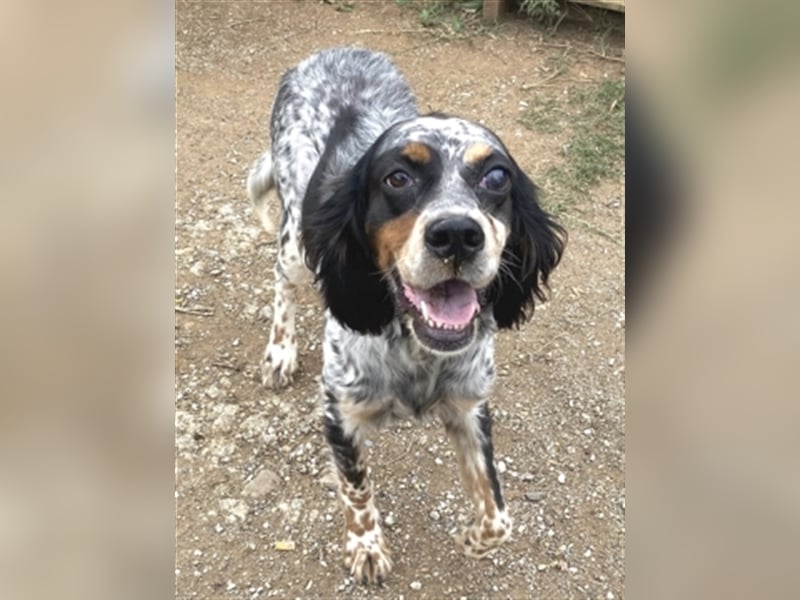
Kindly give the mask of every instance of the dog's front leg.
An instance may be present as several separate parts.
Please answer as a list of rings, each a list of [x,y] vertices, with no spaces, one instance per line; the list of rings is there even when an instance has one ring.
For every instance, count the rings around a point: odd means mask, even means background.
[[[482,403],[475,407],[449,415],[444,424],[450,439],[454,446],[465,491],[474,504],[475,515],[473,523],[456,536],[456,542],[460,550],[468,556],[479,558],[483,557],[507,540],[511,533],[512,521],[506,510],[494,464],[491,434],[491,417],[487,403]]]
[[[382,583],[392,568],[391,556],[380,526],[380,517],[374,502],[372,483],[363,456],[363,450],[357,428],[348,426],[339,407],[339,402],[331,393],[327,392],[324,426],[327,440],[331,450],[339,481],[339,496],[343,507],[345,519],[345,564],[356,581],[364,583]]]

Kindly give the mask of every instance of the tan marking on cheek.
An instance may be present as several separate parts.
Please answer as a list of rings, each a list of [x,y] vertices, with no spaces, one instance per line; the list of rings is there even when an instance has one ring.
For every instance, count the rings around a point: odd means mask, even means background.
[[[425,164],[431,161],[431,154],[429,148],[425,145],[419,142],[411,142],[405,146],[401,152],[401,154],[413,162],[420,164]]]
[[[411,235],[418,216],[416,212],[408,212],[382,225],[377,231],[374,237],[374,243],[378,266],[384,271],[388,271],[394,263],[396,258],[407,242]]]
[[[284,334],[284,330],[280,327],[276,327],[275,330],[275,334],[274,338],[273,343],[278,344],[280,344],[283,339]]]
[[[483,143],[476,143],[467,148],[464,154],[464,161],[468,164],[475,164],[484,160],[490,156],[492,152],[491,147]]]

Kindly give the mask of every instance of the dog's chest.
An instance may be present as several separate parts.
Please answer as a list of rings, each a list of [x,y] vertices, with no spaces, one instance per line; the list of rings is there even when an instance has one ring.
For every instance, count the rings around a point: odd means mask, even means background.
[[[394,406],[393,412],[420,415],[434,409],[439,403],[451,400],[479,401],[488,397],[494,379],[493,348],[490,336],[480,340],[463,353],[451,356],[435,355],[422,351],[416,343],[407,336],[365,336],[352,334],[331,320],[326,328],[324,376],[325,385],[334,387],[339,393],[355,403],[371,402]]]

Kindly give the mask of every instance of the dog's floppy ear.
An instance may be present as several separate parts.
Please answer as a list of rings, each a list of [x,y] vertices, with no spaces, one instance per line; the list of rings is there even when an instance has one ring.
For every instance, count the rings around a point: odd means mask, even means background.
[[[558,224],[538,204],[536,186],[514,162],[512,177],[511,201],[512,205],[511,230],[505,245],[502,258],[503,265],[489,292],[489,298],[493,302],[495,319],[499,328],[508,328],[523,323],[532,311],[536,300],[544,301],[549,274],[561,259],[567,239],[566,231]]]
[[[365,222],[368,205],[369,184],[367,173],[371,153],[369,151],[343,178],[325,186],[333,186],[333,193],[329,198],[310,197],[319,192],[311,188],[317,183],[317,177],[312,177],[304,204],[302,229],[308,267],[316,274],[324,301],[334,317],[347,327],[361,333],[377,333],[394,318],[394,305],[390,290],[374,260],[365,229]]]

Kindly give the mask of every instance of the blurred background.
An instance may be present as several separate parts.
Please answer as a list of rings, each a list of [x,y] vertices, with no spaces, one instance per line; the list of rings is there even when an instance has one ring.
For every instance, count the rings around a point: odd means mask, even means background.
[[[169,596],[173,583],[173,422],[174,160],[173,5],[161,2],[102,2],[81,0],[66,4],[4,3],[0,10],[0,64],[4,84],[0,102],[0,195],[4,212],[0,224],[0,365],[0,598],[140,598]],[[790,0],[675,2],[627,2],[627,258],[628,262],[627,415],[627,588],[631,598],[715,598],[794,597],[800,587],[797,562],[800,533],[800,413],[795,378],[800,362],[798,165],[800,86],[800,5]]]
[[[165,598],[172,592],[173,483],[172,334],[174,153],[173,6],[163,2],[101,2],[80,0],[73,3],[3,3],[0,9],[0,66],[4,88],[0,98],[0,196],[3,208],[0,220],[0,369],[0,598]]]
[[[796,595],[800,497],[798,426],[800,414],[795,378],[800,352],[800,318],[796,309],[800,280],[797,143],[800,126],[795,107],[800,106],[800,40],[795,32],[800,16],[800,4],[775,0],[766,2],[630,2],[626,14],[628,121],[626,136],[628,220],[626,258],[628,321],[626,381],[627,588],[632,597],[694,597],[711,598],[784,597]]]

